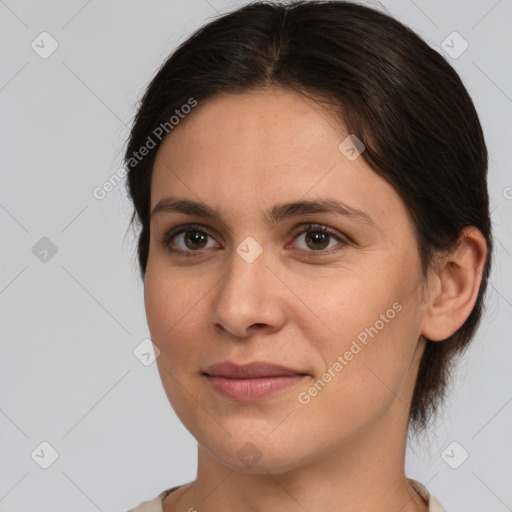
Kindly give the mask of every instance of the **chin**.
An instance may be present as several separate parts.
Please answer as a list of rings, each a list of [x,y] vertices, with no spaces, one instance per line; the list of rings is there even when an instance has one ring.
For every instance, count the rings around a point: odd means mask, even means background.
[[[217,461],[235,471],[240,472],[265,475],[286,473],[304,464],[307,457],[304,451],[304,445],[288,437],[288,444],[284,438],[276,436],[273,440],[269,439],[265,430],[265,434],[257,435],[227,435],[223,440],[204,439],[199,442],[209,455]],[[303,452],[299,454],[297,450],[299,444],[302,448]]]

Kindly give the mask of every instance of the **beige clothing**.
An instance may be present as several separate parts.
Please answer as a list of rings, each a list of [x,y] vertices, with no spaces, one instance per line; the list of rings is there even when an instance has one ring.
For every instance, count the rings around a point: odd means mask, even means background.
[[[144,501],[134,508],[129,510],[128,512],[163,512],[162,503],[166,496],[175,490],[183,486],[177,486],[166,490],[161,493],[155,498],[149,501]],[[418,492],[429,506],[429,512],[446,512],[440,503],[435,497],[430,495],[427,489],[419,482],[409,478],[408,481],[413,488]]]

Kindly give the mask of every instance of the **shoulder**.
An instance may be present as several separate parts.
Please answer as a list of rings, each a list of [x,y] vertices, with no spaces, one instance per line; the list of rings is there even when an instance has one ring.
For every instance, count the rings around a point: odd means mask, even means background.
[[[175,486],[175,487],[162,491],[158,496],[150,500],[142,502],[134,508],[133,508],[126,512],[163,512],[162,503],[166,496],[181,486]]]
[[[429,505],[429,512],[447,512],[443,507],[436,497],[432,496],[424,485],[417,481],[409,478],[407,479],[410,484],[422,497]]]

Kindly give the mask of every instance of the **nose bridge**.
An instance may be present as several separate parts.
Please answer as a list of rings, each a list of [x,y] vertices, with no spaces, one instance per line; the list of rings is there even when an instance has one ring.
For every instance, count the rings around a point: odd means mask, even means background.
[[[245,304],[255,304],[261,299],[260,294],[263,288],[262,285],[266,274],[265,260],[263,252],[256,256],[252,247],[244,241],[233,252],[230,257],[229,266],[229,270],[225,277],[220,284],[221,289],[218,298],[228,303],[232,301],[241,305]]]
[[[266,267],[266,258],[261,246],[259,250],[254,241],[245,239],[232,253],[228,264],[229,269],[219,284],[212,310],[212,321],[214,326],[219,326],[237,336],[244,337],[248,328],[255,324],[263,324],[277,327],[280,321],[280,314],[277,303],[273,298],[277,292],[273,282],[269,284],[272,274]]]

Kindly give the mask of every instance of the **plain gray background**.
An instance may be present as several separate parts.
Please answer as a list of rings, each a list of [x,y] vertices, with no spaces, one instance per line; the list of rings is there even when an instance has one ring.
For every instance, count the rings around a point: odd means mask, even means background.
[[[121,156],[138,97],[167,55],[188,35],[215,16],[248,2],[220,0],[151,1],[0,1],[0,121],[0,222],[2,238],[0,258],[0,511],[9,512],[124,511],[168,488],[195,479],[196,443],[173,413],[161,385],[155,362],[147,366],[133,353],[149,334],[145,318],[142,287],[136,262],[134,234],[127,230],[131,208],[122,182],[99,201],[92,193],[122,167]],[[485,318],[471,347],[459,365],[445,412],[423,443],[408,446],[406,474],[424,483],[450,512],[506,511],[512,509],[512,396],[510,322],[512,312],[511,247],[512,179],[510,150],[512,105],[512,0],[468,2],[461,0],[368,2],[388,12],[411,27],[449,60],[462,78],[479,112],[490,152],[489,184],[495,235],[498,241]],[[451,56],[442,49],[449,44]]]

